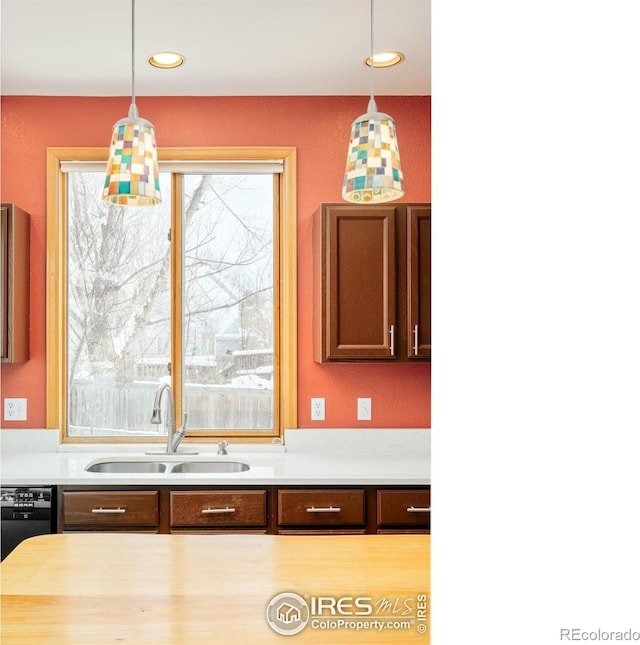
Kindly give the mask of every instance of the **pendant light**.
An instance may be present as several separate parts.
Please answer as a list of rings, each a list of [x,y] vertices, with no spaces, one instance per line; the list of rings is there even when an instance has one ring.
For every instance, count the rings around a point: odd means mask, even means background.
[[[370,70],[370,99],[366,113],[358,117],[352,124],[351,139],[348,149],[346,167],[342,190],[343,200],[356,203],[380,203],[398,199],[404,195],[403,179],[397,142],[395,123],[389,115],[379,112],[374,97],[374,64]],[[370,45],[372,62],[374,51],[374,0],[370,0]]]
[[[113,129],[102,199],[111,204],[126,206],[153,206],[161,201],[155,132],[154,125],[139,116],[135,100],[135,0],[131,0],[131,72],[132,100],[127,117],[116,122]]]

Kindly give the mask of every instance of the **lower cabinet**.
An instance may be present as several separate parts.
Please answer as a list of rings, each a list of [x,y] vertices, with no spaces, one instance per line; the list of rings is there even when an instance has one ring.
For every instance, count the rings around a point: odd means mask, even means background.
[[[396,533],[400,532],[415,533],[430,533],[430,489],[423,490],[413,489],[388,489],[377,491],[377,519],[378,533]]]
[[[96,491],[62,491],[61,496],[61,525],[64,531],[75,530],[96,530],[122,529],[131,531],[138,530],[157,530],[159,523],[159,508],[158,499],[159,495],[157,490],[130,491],[131,490],[109,491],[94,490]]]
[[[227,530],[231,528],[252,528],[264,533],[267,525],[267,490],[228,490],[206,491],[178,491],[172,490],[170,494],[170,503],[169,507],[171,531],[194,529],[199,533],[207,529]]]
[[[321,486],[205,487],[133,486],[89,488],[77,486],[59,486],[58,491],[58,532],[85,531],[114,531],[170,533],[253,533],[313,535],[380,533],[430,533],[430,487],[366,486],[325,487]]]
[[[365,533],[365,489],[333,489],[317,488],[315,489],[287,489],[278,491],[278,534],[328,534]]]

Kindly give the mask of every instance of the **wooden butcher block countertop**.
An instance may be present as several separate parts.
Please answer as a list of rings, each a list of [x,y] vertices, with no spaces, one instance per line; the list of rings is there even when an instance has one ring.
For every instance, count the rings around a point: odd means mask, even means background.
[[[429,535],[288,536],[268,535],[158,535],[93,533],[38,536],[21,543],[0,565],[2,589],[2,645],[85,645],[120,643],[132,645],[205,644],[316,643],[339,645],[343,643],[429,643],[430,569]]]

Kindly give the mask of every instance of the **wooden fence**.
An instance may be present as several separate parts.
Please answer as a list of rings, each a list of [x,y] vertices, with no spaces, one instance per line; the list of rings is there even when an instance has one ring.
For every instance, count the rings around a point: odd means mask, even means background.
[[[156,436],[164,434],[164,425],[154,425],[150,423],[157,382],[134,381],[121,383],[105,378],[92,381],[77,381],[71,383],[68,410],[69,437],[94,436]],[[188,414],[187,428],[194,430],[224,430],[228,429],[271,430],[274,422],[274,392],[270,389],[245,388],[222,385],[188,384],[184,388],[185,410]],[[166,394],[163,398],[163,409],[166,403]],[[176,419],[176,424],[181,426],[181,419]]]

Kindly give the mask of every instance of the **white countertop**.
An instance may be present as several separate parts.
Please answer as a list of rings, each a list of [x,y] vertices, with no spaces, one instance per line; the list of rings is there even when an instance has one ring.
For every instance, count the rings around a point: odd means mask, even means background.
[[[216,456],[216,446],[209,444],[201,448],[198,455],[147,456],[144,451],[151,448],[114,445],[90,446],[37,450],[31,440],[25,447],[8,440],[3,441],[0,475],[2,486],[55,485],[110,486],[119,485],[342,485],[430,485],[430,459],[429,430],[318,430],[291,430],[285,436],[285,446],[253,446],[245,444],[231,445],[227,457]],[[169,468],[165,473],[94,473],[84,470],[87,465],[97,459],[106,460],[111,457],[130,460],[188,461],[213,459],[249,462],[249,470],[236,473],[172,473]],[[195,447],[183,443],[185,449]]]

